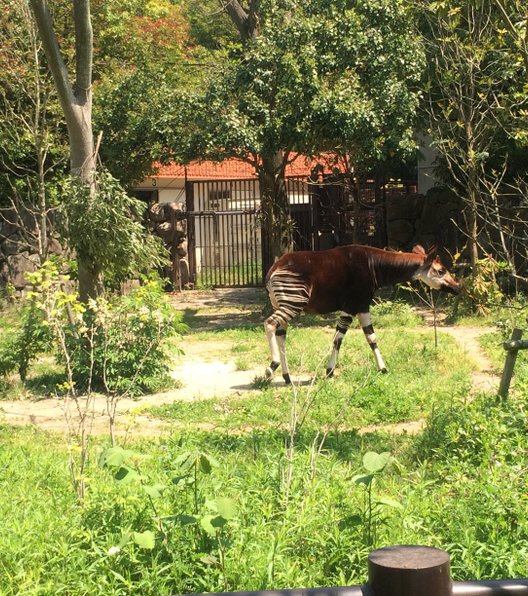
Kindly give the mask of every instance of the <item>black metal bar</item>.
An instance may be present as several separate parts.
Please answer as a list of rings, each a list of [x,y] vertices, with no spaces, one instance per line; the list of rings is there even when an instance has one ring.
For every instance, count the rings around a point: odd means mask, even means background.
[[[273,596],[367,596],[368,592],[366,586],[352,586],[350,587],[338,587],[299,589],[289,589],[269,591],[255,591],[224,593],[190,594],[182,596]]]
[[[452,582],[452,596],[528,596],[528,579],[513,579],[511,580],[489,580],[461,582],[457,581]],[[196,594],[184,596],[365,596],[369,595],[369,589],[366,584],[346,587],[327,587],[304,589],[289,589],[281,590],[220,593]]]
[[[491,580],[460,582],[453,582],[453,596],[528,596],[528,579],[505,579],[503,580]],[[304,588],[288,590],[274,590],[250,592],[218,592],[203,594],[188,594],[183,596],[302,596],[370,596],[369,587],[365,584],[361,586],[355,586],[328,588]]]
[[[514,579],[510,580],[487,580],[481,581],[453,582],[453,596],[506,596],[510,595],[519,596],[528,596],[528,579]]]

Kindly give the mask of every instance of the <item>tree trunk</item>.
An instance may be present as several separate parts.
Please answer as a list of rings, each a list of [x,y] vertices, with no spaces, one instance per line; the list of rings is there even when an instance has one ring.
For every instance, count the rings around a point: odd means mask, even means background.
[[[478,249],[478,200],[479,190],[477,164],[472,160],[469,165],[468,180],[468,206],[467,223],[468,243],[470,263],[473,274],[475,274],[479,258]]]
[[[75,26],[75,42],[76,74],[75,83],[71,85],[66,66],[62,58],[52,19],[46,0],[30,0],[31,5],[46,56],[55,84],[68,129],[70,152],[70,167],[71,175],[78,178],[82,184],[89,186],[91,196],[95,191],[95,177],[96,163],[92,127],[92,90],[91,86],[93,49],[93,36],[92,32],[89,0],[73,0],[73,18]],[[79,292],[81,301],[85,302],[91,297],[96,297],[102,291],[101,275],[97,264],[89,262],[78,254],[78,270]]]
[[[258,172],[261,200],[262,222],[264,233],[266,237],[264,259],[264,266],[266,270],[281,255],[293,250],[293,235],[294,223],[291,218],[285,178],[285,161],[281,151],[269,156],[262,157],[262,162]]]

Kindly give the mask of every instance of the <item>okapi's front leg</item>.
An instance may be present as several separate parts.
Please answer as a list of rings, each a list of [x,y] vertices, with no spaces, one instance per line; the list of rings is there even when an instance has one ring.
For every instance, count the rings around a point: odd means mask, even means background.
[[[380,372],[384,373],[388,372],[376,342],[376,337],[369,312],[357,314],[361,326],[367,341],[373,352],[375,357],[377,366]]]
[[[337,364],[338,357],[343,339],[349,328],[352,321],[352,316],[345,313],[342,313],[338,321],[333,341],[332,351],[326,370],[326,374],[327,378],[332,377]]]

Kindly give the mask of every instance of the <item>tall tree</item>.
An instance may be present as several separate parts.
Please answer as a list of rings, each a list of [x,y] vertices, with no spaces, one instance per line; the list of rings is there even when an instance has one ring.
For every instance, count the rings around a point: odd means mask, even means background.
[[[8,228],[17,227],[17,250],[37,254],[42,263],[47,257],[51,237],[49,216],[53,207],[52,188],[57,176],[63,173],[64,140],[60,124],[56,116],[58,107],[51,79],[43,65],[44,56],[29,6],[19,0],[8,0],[1,15],[0,42],[2,49],[0,60],[0,204],[3,208],[0,213],[0,218],[9,223]]]
[[[526,95],[523,90],[526,72],[517,47],[513,53],[504,42],[508,31],[501,26],[502,15],[493,2],[454,2],[420,3],[424,22],[424,41],[428,52],[429,76],[427,87],[429,130],[448,172],[447,180],[452,188],[461,198],[464,208],[469,259],[474,273],[478,273],[478,265],[482,247],[494,245],[494,238],[499,238],[500,253],[515,270],[512,252],[506,237],[513,234],[502,214],[500,186],[511,176],[511,157],[516,151],[517,140],[525,136],[526,125],[519,127],[519,118],[526,106]]]
[[[285,171],[289,156],[289,152],[286,147],[268,147],[258,155],[254,155],[253,163],[259,179],[263,220],[264,226],[267,231],[265,246],[266,254],[264,260],[264,264],[269,266],[273,260],[288,251],[293,249],[293,223],[289,215],[289,206],[285,175]],[[229,16],[239,32],[242,43],[247,47],[257,42],[261,14],[259,14],[259,0],[249,0],[246,8],[237,0],[230,1],[219,0],[222,7]]]
[[[82,185],[95,191],[96,159],[92,126],[92,77],[93,55],[93,36],[89,0],[73,0],[72,10],[75,35],[75,79],[71,81],[68,69],[62,56],[51,13],[46,0],[30,0],[31,5],[48,63],[53,76],[57,92],[67,125],[70,153],[70,173]],[[98,264],[78,255],[78,277],[81,300],[85,301],[90,297],[97,295],[101,287],[101,272]]]
[[[241,35],[242,45],[232,55],[231,61],[210,78],[210,85],[204,94],[193,94],[184,110],[178,110],[171,147],[182,159],[238,157],[253,164],[261,182],[262,211],[270,242],[270,257],[278,256],[291,246],[292,229],[288,214],[288,205],[284,175],[287,163],[297,153],[316,154],[322,151],[353,152],[357,163],[376,160],[410,146],[410,132],[417,101],[416,83],[421,64],[419,47],[413,39],[407,14],[400,3],[392,0],[362,1],[340,0],[336,2],[284,0],[262,0],[244,5],[237,1],[224,4]]]
[[[165,148],[159,131],[166,117],[174,90],[180,87],[197,87],[204,69],[201,64],[210,61],[209,53],[196,46],[190,36],[190,25],[181,7],[167,0],[146,3],[142,0],[127,0],[125,12],[123,0],[102,3],[94,19],[95,40],[94,65],[95,90],[93,111],[95,132],[105,131],[100,153],[105,166],[124,184],[143,179],[152,172],[152,166]]]

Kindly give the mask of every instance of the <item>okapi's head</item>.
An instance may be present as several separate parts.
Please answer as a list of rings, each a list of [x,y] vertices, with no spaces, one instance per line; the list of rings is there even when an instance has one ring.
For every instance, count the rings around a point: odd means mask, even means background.
[[[423,256],[424,260],[414,275],[412,279],[418,279],[422,281],[431,288],[457,295],[462,290],[436,255],[435,257],[436,247],[433,247],[426,252],[421,245],[416,245],[412,252]]]

